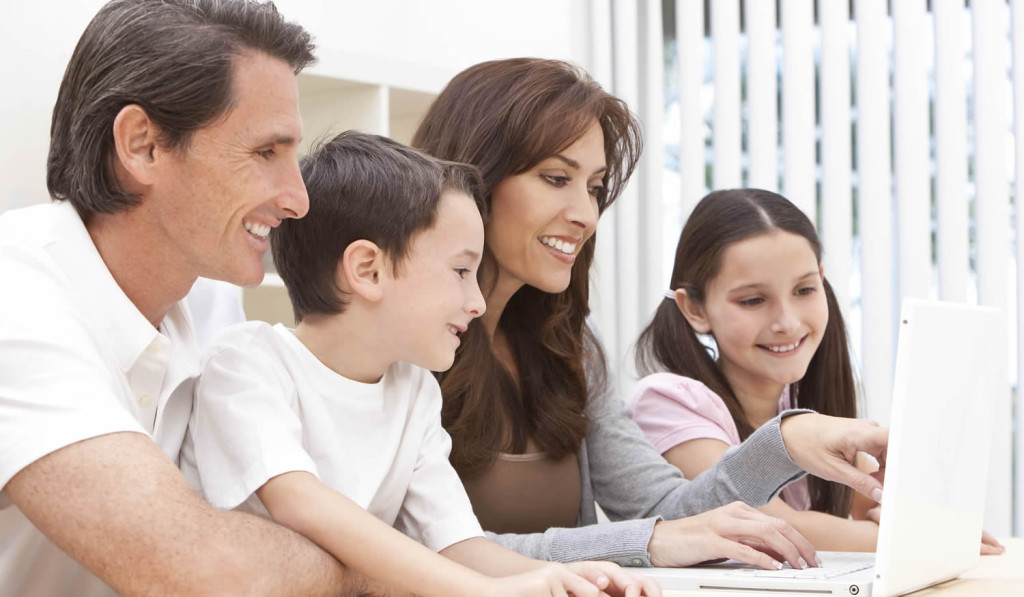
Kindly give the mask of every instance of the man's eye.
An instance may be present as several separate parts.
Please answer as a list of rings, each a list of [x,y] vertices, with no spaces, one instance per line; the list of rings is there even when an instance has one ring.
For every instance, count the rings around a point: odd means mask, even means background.
[[[273,149],[266,149],[264,150],[257,151],[257,154],[261,157],[265,159],[269,159],[273,157],[275,153]]]

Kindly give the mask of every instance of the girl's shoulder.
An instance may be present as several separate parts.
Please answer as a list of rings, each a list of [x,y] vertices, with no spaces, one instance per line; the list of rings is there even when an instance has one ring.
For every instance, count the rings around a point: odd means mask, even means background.
[[[642,378],[638,383],[631,398],[633,420],[642,428],[654,444],[663,451],[688,439],[707,438],[720,439],[731,445],[739,443],[739,437],[730,412],[721,397],[697,379],[670,373],[657,373]]]
[[[632,394],[630,402],[635,410],[651,403],[673,403],[700,414],[713,415],[723,414],[728,418],[732,419],[722,398],[698,380],[673,373],[662,372],[649,375],[639,380]]]

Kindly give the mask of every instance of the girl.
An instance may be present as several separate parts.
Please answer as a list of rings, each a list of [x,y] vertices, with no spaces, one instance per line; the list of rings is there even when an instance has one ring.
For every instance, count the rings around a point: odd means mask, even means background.
[[[801,472],[790,459],[827,477],[858,483],[863,492],[881,491],[877,481],[852,469],[840,453],[855,446],[881,453],[886,433],[866,423],[807,414],[774,419],[701,478],[689,483],[653,450],[610,389],[603,354],[587,322],[589,293],[588,284],[598,215],[614,201],[633,171],[641,149],[640,126],[623,102],[601,89],[584,71],[560,61],[515,59],[478,64],[457,75],[433,103],[413,139],[413,145],[439,158],[470,163],[481,169],[489,218],[485,225],[485,251],[478,273],[487,311],[463,333],[453,367],[440,377],[444,400],[442,421],[453,440],[451,459],[465,484],[476,514],[492,539],[540,560],[608,559],[629,565],[681,566],[726,556],[771,568],[779,562],[744,543],[751,540],[779,553],[795,567],[816,560],[810,545],[786,523],[740,504],[714,509],[737,500],[760,505]],[[615,523],[596,526],[596,501]],[[753,467],[762,474],[742,474]]]
[[[637,343],[637,367],[643,378],[632,395],[633,417],[659,452],[688,478],[694,478],[715,464],[731,445],[737,445],[779,412],[797,406],[829,415],[849,417],[856,416],[856,388],[851,368],[845,328],[839,305],[821,267],[821,244],[811,222],[799,209],[779,194],[755,189],[738,189],[710,193],[694,209],[681,234],[669,291]],[[820,550],[874,551],[877,538],[877,505],[841,485],[812,476],[792,483],[761,510],[788,521]],[[999,553],[998,543],[986,535],[982,552]],[[711,335],[716,349],[707,348],[698,335]],[[869,471],[874,463],[862,462]]]

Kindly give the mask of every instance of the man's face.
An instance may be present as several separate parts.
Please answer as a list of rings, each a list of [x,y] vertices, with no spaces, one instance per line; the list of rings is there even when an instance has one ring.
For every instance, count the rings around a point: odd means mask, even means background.
[[[287,63],[259,52],[246,52],[234,60],[233,104],[224,116],[193,134],[187,150],[165,154],[167,167],[162,169],[143,204],[153,219],[152,226],[157,233],[153,241],[166,243],[185,275],[213,278],[249,287],[258,284],[264,276],[262,257],[268,247],[267,234],[285,218],[304,216],[308,210],[308,199],[298,166],[296,152],[301,133],[296,79]]]

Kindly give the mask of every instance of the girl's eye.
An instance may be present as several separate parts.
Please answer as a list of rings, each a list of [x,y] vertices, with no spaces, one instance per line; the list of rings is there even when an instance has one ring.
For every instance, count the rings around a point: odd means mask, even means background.
[[[759,305],[763,303],[765,299],[758,297],[753,298],[745,299],[738,301],[740,305],[747,307],[751,307]]]
[[[571,181],[571,177],[560,175],[554,175],[542,174],[541,177],[547,182],[553,186],[560,188],[565,186]]]
[[[817,291],[817,287],[809,286],[811,287],[806,287],[798,289],[797,292],[798,295],[803,296],[809,295]]]
[[[470,273],[470,270],[467,268],[456,268],[455,270],[459,277],[463,279],[464,279],[466,275]]]

